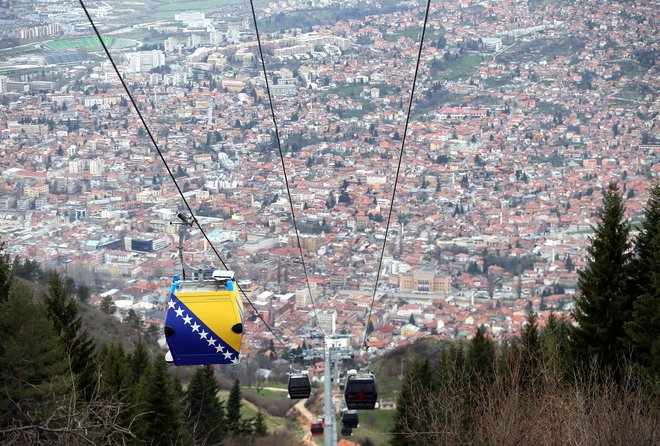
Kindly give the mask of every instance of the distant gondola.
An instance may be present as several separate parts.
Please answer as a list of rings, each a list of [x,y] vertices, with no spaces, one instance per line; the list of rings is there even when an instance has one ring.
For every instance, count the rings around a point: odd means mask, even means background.
[[[351,369],[347,374],[344,393],[346,407],[350,410],[371,410],[375,408],[378,397],[378,390],[373,372],[359,372]]]
[[[343,409],[341,417],[342,428],[347,428],[351,429],[359,427],[359,419],[357,410],[353,410]]]
[[[324,431],[324,424],[322,420],[313,420],[310,425],[310,431],[312,436],[319,436],[323,435]]]
[[[291,372],[289,376],[288,385],[288,395],[290,399],[302,399],[309,398],[311,391],[311,383],[307,372]]]
[[[192,280],[182,280],[176,275],[172,284],[164,328],[166,341],[170,350],[165,359],[177,365],[238,364],[243,331],[244,313],[243,304],[238,292],[233,272],[216,270],[207,274],[201,272]]]

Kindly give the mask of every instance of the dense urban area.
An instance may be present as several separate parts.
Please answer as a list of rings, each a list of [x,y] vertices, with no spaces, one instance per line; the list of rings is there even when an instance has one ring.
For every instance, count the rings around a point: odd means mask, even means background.
[[[660,171],[658,131],[657,2],[643,0],[623,1],[464,0],[432,2],[398,180],[396,176],[422,29],[424,6],[415,2],[379,2],[322,0],[257,2],[257,13],[278,134],[274,127],[249,5],[241,1],[211,10],[195,10],[195,2],[158,9],[159,2],[110,2],[89,0],[86,5],[165,159],[202,227],[263,318],[293,346],[300,346],[316,318],[320,331],[352,334],[356,350],[367,330],[370,352],[376,355],[428,335],[452,340],[471,337],[480,325],[495,339],[505,339],[523,328],[527,311],[534,308],[543,326],[551,312],[565,318],[572,308],[578,277],[608,183],[615,182],[624,195],[627,216],[635,228]],[[11,257],[36,260],[42,270],[56,269],[92,289],[90,301],[123,318],[130,309],[148,324],[162,325],[172,275],[179,274],[177,211],[188,211],[77,1],[0,1],[0,235]],[[218,258],[198,229],[187,232],[184,244],[185,259],[194,266],[221,267]],[[274,338],[257,319],[248,325],[241,354],[248,355]],[[365,327],[373,297],[373,315]]]

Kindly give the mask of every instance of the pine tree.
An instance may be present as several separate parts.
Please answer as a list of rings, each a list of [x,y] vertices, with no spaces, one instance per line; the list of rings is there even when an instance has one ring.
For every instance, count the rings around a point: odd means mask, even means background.
[[[533,383],[538,376],[538,372],[541,356],[541,343],[537,323],[537,314],[532,310],[528,312],[525,328],[521,334],[522,358],[522,385],[527,386]]]
[[[252,428],[255,436],[260,437],[264,437],[268,435],[267,427],[265,422],[265,418],[261,410],[258,410],[257,414],[253,420],[253,426]]]
[[[570,327],[565,319],[558,319],[555,314],[551,312],[548,318],[547,324],[542,335],[542,345],[544,362],[560,375],[566,371],[571,360],[570,355]]]
[[[565,266],[567,270],[567,271],[571,272],[575,269],[574,264],[570,256],[567,256],[565,262]]]
[[[626,322],[625,329],[632,343],[636,359],[645,367],[649,367],[657,373],[660,373],[660,184],[655,184],[651,190],[651,195],[646,207],[640,232],[635,242],[635,252],[636,256],[633,260],[632,288],[635,298],[633,313],[630,321]]]
[[[94,361],[95,343],[87,331],[82,328],[82,322],[75,301],[68,297],[70,291],[75,289],[75,283],[66,285],[59,273],[51,271],[48,275],[48,288],[43,300],[46,307],[48,316],[51,320],[66,352],[70,358],[72,371],[77,374],[77,387],[84,398],[90,398],[96,384],[96,370]]]
[[[397,401],[397,407],[394,416],[392,430],[392,436],[390,442],[390,446],[413,446],[419,443],[414,434],[419,423],[419,415],[417,411],[419,405],[419,398],[420,392],[418,391],[419,381],[419,362],[417,361],[407,370]]]
[[[132,382],[136,384],[139,383],[146,371],[149,369],[151,361],[149,353],[146,346],[142,340],[138,339],[133,352],[129,357],[128,360],[132,378]]]
[[[9,291],[7,300],[0,308],[0,380],[3,394],[0,400],[0,427],[19,427],[25,425],[44,425],[55,413],[59,405],[68,403],[71,386],[67,358],[52,323],[47,316],[43,305],[33,302],[33,293],[29,286],[20,281],[14,281]]]
[[[116,307],[111,297],[110,296],[106,296],[102,299],[100,308],[102,312],[108,315],[112,315],[116,311]]]
[[[485,336],[485,328],[482,326],[477,329],[476,333],[469,345],[466,360],[475,384],[482,385],[491,382],[494,377],[495,369],[494,370],[495,350],[493,342]]]
[[[197,369],[188,387],[186,398],[187,402],[186,416],[190,433],[195,444],[221,443],[225,435],[225,417],[223,404],[218,397],[219,387],[216,380],[213,366],[206,365]]]
[[[7,301],[9,292],[11,286],[12,280],[12,272],[8,256],[4,252],[4,242],[0,240],[0,304],[1,304]]]
[[[610,371],[618,372],[627,354],[624,325],[630,318],[632,310],[632,301],[629,290],[630,258],[628,237],[630,228],[629,223],[625,220],[622,196],[615,184],[611,184],[604,195],[600,223],[594,228],[594,232],[588,252],[587,268],[578,272],[578,286],[580,293],[576,299],[573,316],[578,325],[572,331],[572,349],[577,360],[584,364],[595,357],[599,366]]]
[[[131,372],[126,354],[120,343],[116,342],[110,342],[102,345],[97,356],[99,367],[99,374],[101,378],[101,391],[104,395],[113,396],[118,396],[120,399],[124,397],[128,391],[134,387]]]
[[[226,423],[228,432],[232,434],[236,434],[240,432],[242,426],[241,419],[241,406],[242,404],[241,397],[240,380],[235,379],[226,402],[226,409],[227,421]]]
[[[182,431],[183,425],[181,418],[181,408],[173,387],[172,380],[167,372],[164,358],[156,359],[156,360],[144,375],[136,393],[136,405],[134,410],[135,418],[135,431],[141,440],[153,446],[160,446],[181,444],[182,440],[185,436]]]

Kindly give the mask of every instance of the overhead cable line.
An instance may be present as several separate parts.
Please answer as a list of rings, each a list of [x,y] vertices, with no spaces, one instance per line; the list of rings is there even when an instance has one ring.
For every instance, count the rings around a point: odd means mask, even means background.
[[[363,347],[367,348],[367,335],[368,328],[372,314],[374,304],[379,282],[389,229],[393,212],[395,195],[396,195],[397,188],[405,146],[406,139],[410,118],[414,98],[415,88],[419,70],[426,28],[427,26],[431,0],[427,0],[425,15],[414,74],[410,96],[408,108],[397,167],[394,185],[392,193],[391,202],[386,225],[384,240],[380,256],[374,290],[365,327],[365,331]]]
[[[318,326],[318,314],[312,293],[304,257],[295,215],[293,203],[284,159],[279,132],[276,120],[275,112],[271,93],[266,70],[265,61],[258,28],[256,14],[253,0],[250,0],[251,9],[253,18],[262,67],[269,104],[280,158],[288,197],[299,251],[303,270],[308,291],[314,312],[317,328]]]
[[[192,220],[196,225],[224,268],[229,270],[222,257],[209,238],[195,216],[190,205],[178,183],[150,129],[128,87],[120,73],[116,64],[98,30],[85,5],[83,0],[78,0],[107,56],[115,71],[141,122],[165,167],[181,198],[190,214]],[[253,309],[258,317],[262,320],[267,328],[284,348],[287,348],[285,344],[264,319],[244,291],[241,286],[237,283],[238,288],[243,296]]]

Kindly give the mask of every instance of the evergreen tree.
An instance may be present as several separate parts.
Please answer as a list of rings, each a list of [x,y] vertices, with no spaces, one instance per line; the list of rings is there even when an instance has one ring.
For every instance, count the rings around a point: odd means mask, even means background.
[[[186,396],[187,404],[186,416],[190,433],[195,444],[212,444],[221,443],[225,435],[225,417],[223,405],[218,396],[219,387],[215,378],[214,366],[206,365],[197,369],[189,385]]]
[[[265,418],[261,410],[259,410],[256,415],[253,421],[253,426],[252,428],[255,436],[260,437],[264,437],[268,435],[267,427],[265,422]]]
[[[538,330],[536,313],[531,309],[527,314],[526,325],[521,335],[522,357],[522,371],[521,378],[523,386],[531,385],[538,376],[538,372],[541,356],[541,342]]]
[[[9,262],[9,258],[4,252],[4,242],[0,240],[0,304],[1,304],[7,301],[9,292],[11,286],[12,280],[12,272],[11,267]]]
[[[421,420],[418,413],[420,392],[419,393],[420,379],[420,368],[419,361],[415,361],[411,367],[407,370],[397,401],[397,407],[394,415],[390,445],[395,446],[413,446],[419,443],[415,435]]]
[[[604,195],[600,223],[594,228],[594,232],[588,252],[587,268],[578,272],[578,286],[580,293],[576,299],[573,316],[578,325],[573,328],[571,335],[573,351],[577,360],[583,364],[595,357],[600,367],[615,372],[619,371],[627,352],[624,328],[624,323],[630,319],[633,305],[629,290],[630,258],[628,237],[630,228],[629,223],[625,220],[622,196],[615,184],[611,184]]]
[[[571,360],[570,355],[570,324],[564,319],[558,319],[555,314],[551,312],[548,318],[548,322],[542,335],[542,346],[544,362],[549,366],[548,370],[552,369],[561,375],[566,371]]]
[[[48,286],[44,298],[44,303],[46,307],[48,316],[52,322],[65,350],[70,358],[72,371],[77,374],[77,386],[84,398],[90,398],[96,384],[96,370],[94,361],[95,347],[94,341],[86,330],[82,329],[82,323],[81,318],[78,314],[78,309],[74,300],[68,297],[70,290],[75,289],[75,284],[66,284],[58,272],[49,272],[48,277]]]
[[[633,260],[632,289],[635,296],[634,307],[631,320],[625,323],[625,330],[630,339],[633,346],[636,359],[643,365],[652,368],[656,373],[660,373],[660,184],[655,184],[651,190],[651,195],[646,207],[640,232],[635,242],[635,252],[636,256]]]
[[[90,289],[86,285],[80,284],[77,289],[76,292],[77,297],[80,302],[85,303],[89,300],[91,293]]]
[[[466,361],[474,382],[481,385],[491,382],[494,377],[495,369],[494,370],[495,350],[493,342],[485,336],[485,327],[481,326],[477,330],[476,334],[469,344]]]
[[[133,309],[129,309],[127,313],[126,319],[126,323],[132,328],[138,332],[142,330],[144,325],[144,321],[140,317]]]
[[[574,264],[570,256],[567,256],[565,262],[565,266],[568,271],[572,272],[575,269]]]
[[[120,343],[116,342],[102,344],[98,354],[99,374],[101,378],[101,392],[105,395],[123,397],[128,390],[133,388],[133,381],[126,353]]]
[[[0,308],[0,380],[3,394],[0,400],[0,424],[2,428],[12,427],[19,428],[25,425],[44,426],[62,404],[68,404],[71,386],[67,383],[70,379],[67,358],[52,323],[47,316],[43,305],[33,302],[33,293],[29,286],[20,281],[14,281],[9,291],[7,300]],[[44,438],[43,445],[49,441]]]
[[[136,393],[136,404],[134,409],[135,419],[134,429],[140,440],[154,446],[176,445],[181,444],[185,436],[182,431],[183,425],[181,418],[181,408],[173,387],[172,379],[168,375],[164,358],[157,359],[144,375]]]
[[[102,299],[101,303],[100,308],[102,312],[108,315],[112,315],[116,311],[116,307],[111,297],[110,296],[106,296]]]
[[[145,344],[141,339],[138,339],[133,352],[128,359],[132,380],[135,384],[139,383],[142,378],[151,365],[151,361],[149,353]]]
[[[238,434],[240,431],[242,426],[241,419],[241,406],[242,404],[241,397],[240,380],[235,379],[226,402],[226,410],[227,420],[226,424],[228,432],[232,434]]]

